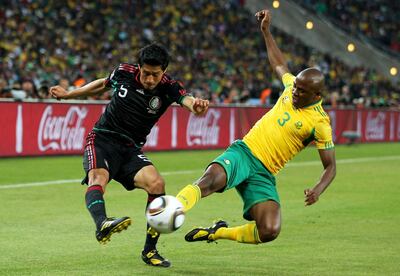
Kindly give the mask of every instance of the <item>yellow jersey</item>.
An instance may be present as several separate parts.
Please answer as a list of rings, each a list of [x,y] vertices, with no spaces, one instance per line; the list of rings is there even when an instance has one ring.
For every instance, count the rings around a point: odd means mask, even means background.
[[[322,100],[302,108],[295,108],[292,103],[292,95],[293,85],[295,78],[292,74],[287,73],[283,75],[282,80],[285,88],[274,107],[269,111],[257,122],[243,139],[244,143],[249,147],[251,151],[265,166],[274,175],[278,173],[288,161],[292,159],[295,155],[307,146],[310,142],[315,141],[317,149],[332,149],[334,146],[332,139],[332,130],[330,124],[330,120],[327,114],[323,109],[321,104]]]

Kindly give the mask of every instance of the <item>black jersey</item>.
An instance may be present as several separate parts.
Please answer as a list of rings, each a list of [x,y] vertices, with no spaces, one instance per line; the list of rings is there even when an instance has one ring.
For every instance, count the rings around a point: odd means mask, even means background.
[[[119,134],[125,137],[129,137],[139,148],[145,144],[147,136],[153,127],[162,115],[173,102],[181,104],[184,96],[188,95],[185,89],[176,81],[165,74],[160,82],[154,90],[145,90],[139,80],[140,71],[137,65],[122,63],[110,75],[106,80],[106,86],[113,88],[113,95],[110,102],[101,116],[95,125],[95,131],[106,131]]]

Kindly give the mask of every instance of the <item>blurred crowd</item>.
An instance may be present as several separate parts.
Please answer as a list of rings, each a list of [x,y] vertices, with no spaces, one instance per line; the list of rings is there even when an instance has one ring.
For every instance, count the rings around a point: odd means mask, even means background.
[[[346,30],[355,34],[360,33],[375,41],[377,41],[397,52],[400,53],[400,19],[400,1],[386,0],[376,0],[372,1],[358,0],[304,0],[299,2],[318,13],[329,17]]]
[[[54,0],[20,0],[5,4],[0,1],[0,96],[18,99],[47,99],[49,86],[58,84],[68,89],[81,86],[97,78],[106,77],[121,62],[135,63],[138,49],[154,40],[168,46],[173,59],[167,72],[182,82],[192,94],[206,98],[215,104],[236,104],[273,105],[283,88],[281,82],[275,78],[268,63],[264,42],[254,15],[244,8],[244,0],[213,1],[209,0],[179,0],[157,1],[133,0],[121,1],[101,0],[97,1],[77,0],[58,1]],[[336,107],[347,106],[400,108],[399,89],[374,71],[364,68],[350,68],[338,60],[307,47],[291,36],[274,29],[275,38],[288,60],[290,69],[294,74],[309,66],[319,67],[325,73],[327,86],[324,104]],[[110,94],[106,93],[96,99],[106,100],[110,98]]]

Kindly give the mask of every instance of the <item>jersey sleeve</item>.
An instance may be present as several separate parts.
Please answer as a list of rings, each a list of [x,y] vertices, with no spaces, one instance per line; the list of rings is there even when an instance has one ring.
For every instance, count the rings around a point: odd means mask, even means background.
[[[173,80],[169,82],[169,84],[168,95],[170,99],[178,104],[182,105],[183,98],[190,95],[184,87],[182,83],[181,83],[177,81]]]
[[[113,82],[117,81],[117,80],[119,77],[120,73],[118,69],[118,67],[114,69],[109,75],[106,79],[105,82],[105,86],[109,88],[111,88],[113,83]]]
[[[279,98],[281,100],[287,98],[288,96],[291,101],[292,99],[292,95],[291,90],[292,92],[293,85],[295,78],[296,77],[289,73],[285,73],[282,77],[282,81],[284,86],[284,89],[282,93]]]
[[[133,73],[134,75],[138,70],[134,65],[126,63],[120,63],[119,66],[114,69],[106,79],[105,82],[105,86],[110,88],[113,87],[113,84],[124,78],[131,78]]]
[[[114,72],[118,69],[114,69],[105,80],[104,83],[105,87],[111,88],[111,83],[112,85],[111,80],[114,75],[116,73]]]
[[[332,129],[330,125],[329,120],[321,120],[316,124],[315,129],[315,142],[317,149],[330,149],[334,148],[334,145],[332,137]]]
[[[290,73],[285,73],[282,77],[282,81],[285,89],[286,89],[291,86],[293,86],[295,78],[295,76]]]

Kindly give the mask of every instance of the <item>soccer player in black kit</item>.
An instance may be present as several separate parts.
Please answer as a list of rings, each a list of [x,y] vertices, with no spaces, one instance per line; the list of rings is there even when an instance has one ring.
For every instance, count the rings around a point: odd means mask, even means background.
[[[86,178],[81,182],[89,185],[85,197],[86,205],[96,225],[96,238],[101,244],[109,241],[112,234],[126,229],[131,223],[131,219],[127,217],[116,218],[112,217],[107,217],[103,195],[107,184],[113,179],[122,184],[128,191],[137,188],[144,189],[148,194],[147,205],[156,198],[165,194],[165,184],[164,180],[149,159],[145,156],[141,150],[151,129],[171,104],[176,102],[196,115],[202,115],[206,113],[209,104],[207,100],[192,97],[180,84],[165,73],[170,59],[168,52],[161,44],[153,43],[139,50],[138,64],[122,63],[111,73],[109,77],[95,80],[82,87],[68,92],[60,86],[55,86],[50,89],[50,94],[57,99],[69,99],[100,94],[113,88],[113,95],[110,102],[91,132],[87,136],[83,161]],[[170,267],[170,262],[159,254],[156,248],[159,234],[147,224],[146,240],[142,254],[142,258],[145,263],[155,266]]]

